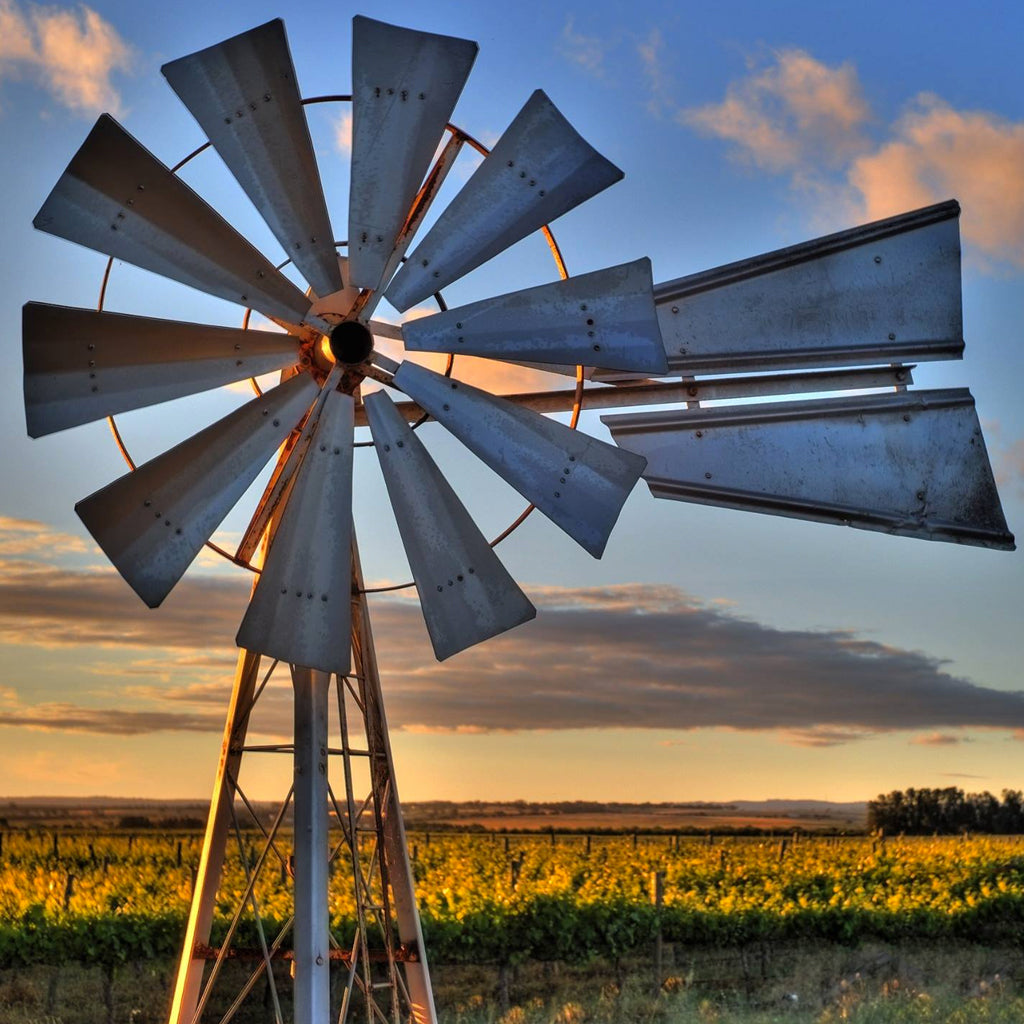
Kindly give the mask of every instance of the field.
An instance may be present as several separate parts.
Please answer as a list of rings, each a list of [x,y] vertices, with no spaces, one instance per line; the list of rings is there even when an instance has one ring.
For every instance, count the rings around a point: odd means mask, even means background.
[[[666,950],[662,1008],[673,1000],[694,1010],[713,980],[722,991],[745,993],[746,999],[783,999],[797,962],[829,950],[846,965],[818,969],[810,988],[820,1010],[826,993],[847,975],[853,988],[871,973],[856,964],[880,956],[887,985],[900,975],[891,965],[910,947],[931,950],[925,959],[951,954],[956,965],[977,964],[956,985],[954,997],[982,984],[1021,1009],[1012,989],[1014,976],[1024,977],[1019,940],[1024,931],[1024,839],[1013,837],[883,839],[794,836],[779,838],[470,834],[410,834],[427,947],[439,980],[474,970],[488,972],[487,993],[498,992],[491,1016],[513,1006],[541,961],[570,979],[602,968],[610,980],[582,985],[598,1003],[579,1003],[581,1018],[596,1017],[600,992],[627,992],[637,970],[649,988],[651,947],[659,930]],[[116,973],[119,986],[141,977],[151,998],[162,1000],[183,927],[200,840],[196,833],[63,832],[5,831],[0,859],[0,973],[38,980],[37,988],[58,987],[52,967],[96,978],[108,996]],[[287,919],[290,878],[276,867],[261,880],[260,905],[272,928]],[[331,907],[333,930],[343,944],[352,937],[353,907],[340,872]],[[244,877],[237,855],[228,865],[217,927],[221,929]],[[653,873],[663,875],[664,902],[660,912],[651,903]],[[449,1005],[470,1020],[474,1006],[452,995]],[[4,1015],[0,976],[0,1021],[39,1019]],[[255,935],[240,934],[239,944],[255,944]]]

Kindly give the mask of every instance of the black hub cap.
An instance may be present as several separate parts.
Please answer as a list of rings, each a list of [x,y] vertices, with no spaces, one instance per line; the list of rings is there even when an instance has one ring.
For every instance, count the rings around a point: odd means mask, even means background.
[[[338,363],[352,365],[364,362],[373,351],[373,336],[365,325],[357,321],[344,321],[332,329],[329,341],[331,352]]]

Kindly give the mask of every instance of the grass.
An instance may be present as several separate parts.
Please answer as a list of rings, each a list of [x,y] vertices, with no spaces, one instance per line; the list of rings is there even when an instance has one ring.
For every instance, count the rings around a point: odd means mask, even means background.
[[[510,968],[436,965],[432,974],[441,1024],[775,1024],[1018,1024],[1024,1020],[1024,954],[1017,948],[917,944],[912,946],[867,945],[855,948],[832,946],[763,946],[713,950],[668,950],[664,981],[656,994],[651,965],[640,959],[575,966],[529,963]],[[101,968],[75,965],[0,971],[0,1024],[164,1024],[173,963],[152,961],[126,964],[110,978]],[[262,983],[236,1019],[240,1024],[268,1024],[274,1017]],[[361,1023],[364,1014],[354,1012],[350,1020]],[[284,970],[280,989],[287,990]]]

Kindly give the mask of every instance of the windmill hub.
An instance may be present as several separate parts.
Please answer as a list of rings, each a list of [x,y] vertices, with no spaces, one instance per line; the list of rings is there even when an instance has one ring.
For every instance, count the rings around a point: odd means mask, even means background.
[[[362,363],[369,357],[373,350],[373,337],[369,329],[358,320],[346,320],[334,327],[329,337],[329,347],[336,361],[344,365],[354,365]]]

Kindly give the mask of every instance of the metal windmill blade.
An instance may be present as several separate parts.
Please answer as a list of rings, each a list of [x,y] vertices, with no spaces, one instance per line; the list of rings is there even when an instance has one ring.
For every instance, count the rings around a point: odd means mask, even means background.
[[[442,352],[542,364],[586,364],[656,376],[666,374],[668,367],[654,304],[650,260],[645,259],[484,300],[412,321],[404,326],[403,337],[406,350]]]
[[[624,174],[583,139],[541,90],[535,91],[464,188],[449,205],[386,289],[385,297],[402,312],[466,274],[513,244],[621,179]]]
[[[290,335],[264,331],[242,330],[30,302],[23,308],[24,395],[29,436],[37,437],[134,409],[139,409],[294,365],[298,359],[298,344]]]
[[[159,606],[211,535],[275,451],[298,424],[316,395],[316,383],[307,375],[297,375],[266,394],[259,397],[184,442],[79,502],[75,509],[90,533],[128,583],[150,607]]]
[[[394,260],[395,250],[415,197],[474,62],[479,47],[472,41],[411,30],[358,16],[353,19],[352,151],[349,208],[350,271],[354,285],[377,290]],[[405,234],[402,249],[411,241],[411,234]]]
[[[110,116],[102,115],[34,219],[35,227],[244,306],[249,306],[292,328],[303,322],[311,301],[182,181],[146,150]]]
[[[596,558],[601,556],[622,506],[645,467],[646,459],[619,449],[509,402],[411,363],[404,363],[394,377],[395,384],[464,443],[468,448]]]
[[[421,606],[436,657],[439,661],[535,617],[537,611],[514,582],[414,433],[384,392],[376,392],[364,400],[370,428],[420,598]]]
[[[323,296],[343,289],[331,226],[283,22],[279,18],[215,45],[162,66],[165,78],[194,117],[290,257],[317,294]]]
[[[250,650],[257,650],[279,660],[324,672],[345,674],[350,671],[351,518],[354,405],[352,397],[332,389],[326,392],[325,400],[280,521],[258,583],[238,633],[237,644]],[[316,545],[310,543],[311,537],[320,539]]]

